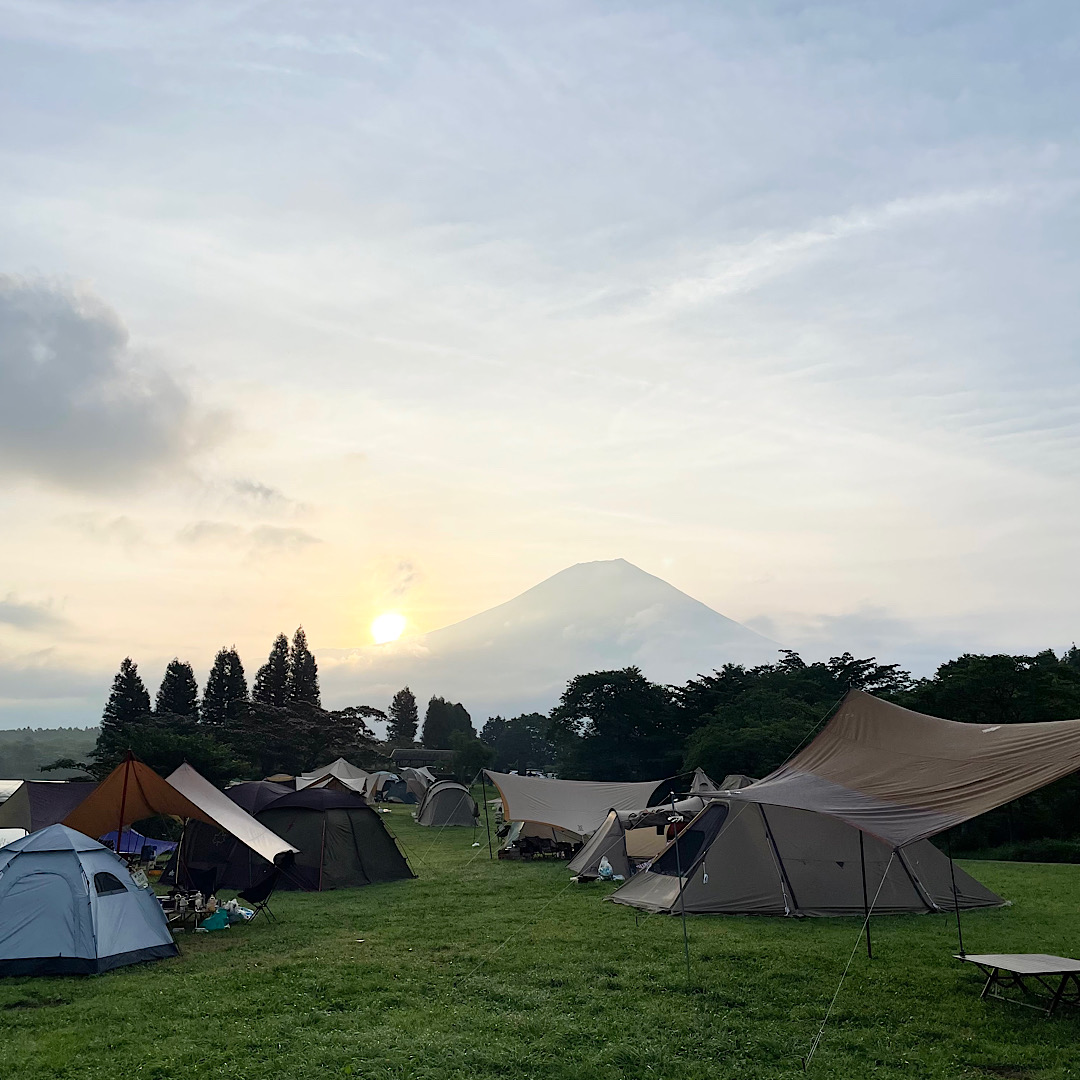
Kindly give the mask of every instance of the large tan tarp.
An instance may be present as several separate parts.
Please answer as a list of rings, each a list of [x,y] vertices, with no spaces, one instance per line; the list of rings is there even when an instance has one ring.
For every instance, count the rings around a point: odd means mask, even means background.
[[[808,746],[772,774],[730,796],[734,799],[814,811],[837,817],[896,847],[933,835],[1037,789],[1080,768],[1080,720],[1006,725],[959,723],[917,713],[856,690],[850,691],[827,726]]]
[[[63,824],[95,839],[110,831],[159,814],[197,820],[228,832],[271,862],[280,854],[298,851],[260,824],[185,763],[165,780],[141,761],[129,759],[120,764],[64,819]]]
[[[486,775],[495,785],[502,799],[505,819],[509,821],[533,821],[563,829],[585,839],[603,824],[610,810],[632,810],[646,806],[651,796],[663,781],[612,783],[562,780],[502,773],[485,770]]]

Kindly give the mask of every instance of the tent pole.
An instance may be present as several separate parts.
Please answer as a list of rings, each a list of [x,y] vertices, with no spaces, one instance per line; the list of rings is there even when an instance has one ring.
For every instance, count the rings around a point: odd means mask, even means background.
[[[493,859],[489,815],[485,770],[481,769],[480,773],[482,783],[485,823],[487,835],[487,842],[489,850],[489,860]]]
[[[318,887],[320,892],[322,891],[323,877],[323,872],[325,860],[325,842],[326,816],[324,812],[323,816],[321,838],[319,876],[319,883]]]
[[[681,856],[679,840],[681,833],[677,826],[678,822],[673,820],[672,825],[674,836],[674,844],[676,855],[677,870],[680,882],[679,895],[680,906],[688,987],[691,980],[690,959],[686,918],[684,894],[684,884],[681,867]],[[677,815],[674,791],[671,795],[671,805],[673,816]]]
[[[950,873],[959,945],[959,951],[961,956],[966,956],[963,941],[958,895],[955,880],[954,864],[952,854],[951,835],[947,835],[948,855],[950,866]]]
[[[132,756],[130,749],[125,760],[124,784],[123,785],[116,845],[116,853],[120,855],[122,847],[122,831],[123,831],[127,789],[131,766]]]
[[[864,843],[864,833],[860,828],[859,833],[859,840],[862,886],[864,909],[864,916],[866,928],[866,945],[868,958],[872,959],[872,951],[870,927],[870,916],[867,891]]]

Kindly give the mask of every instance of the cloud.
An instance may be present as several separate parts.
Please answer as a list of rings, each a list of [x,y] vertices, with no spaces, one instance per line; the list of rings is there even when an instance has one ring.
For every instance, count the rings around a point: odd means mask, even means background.
[[[232,480],[229,486],[233,502],[255,509],[261,512],[294,513],[304,509],[303,505],[290,498],[278,489],[259,481],[245,478]]]
[[[68,621],[54,612],[49,604],[26,603],[17,601],[12,593],[0,602],[0,623],[28,632],[53,632],[64,629],[69,626]]]
[[[191,546],[214,545],[241,547],[260,553],[294,553],[322,542],[319,538],[299,528],[261,525],[248,529],[231,523],[207,520],[203,520],[186,525],[178,534],[177,539],[183,544]]]
[[[102,543],[115,544],[128,548],[132,548],[144,545],[146,541],[142,528],[127,515],[110,516],[94,513],[85,513],[65,516],[59,520],[61,524],[72,527],[85,537]]]
[[[127,330],[116,313],[92,293],[48,278],[0,275],[0,472],[78,489],[110,489],[180,467],[221,433],[221,418],[200,411],[186,387],[163,370],[134,362]]]
[[[396,564],[391,576],[391,586],[389,592],[390,597],[394,599],[401,599],[420,579],[421,575],[411,560],[403,559]]]

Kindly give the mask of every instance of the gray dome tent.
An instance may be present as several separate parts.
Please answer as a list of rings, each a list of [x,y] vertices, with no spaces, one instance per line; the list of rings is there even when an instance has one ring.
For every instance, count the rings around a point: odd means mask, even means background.
[[[72,829],[56,823],[0,849],[0,975],[94,974],[137,962],[173,956],[178,953],[161,906],[150,888],[137,887],[123,861],[101,844]]]
[[[416,816],[417,824],[425,826],[475,826],[478,818],[478,807],[466,788],[461,784],[451,781],[441,781],[433,784],[428,788],[420,805]]]
[[[888,845],[866,833],[860,846],[860,831],[832,816],[778,806],[712,800],[647,868],[630,879],[610,897],[614,902],[661,914],[710,913],[806,916],[851,916],[864,914],[863,863],[869,896],[879,896],[873,910],[880,914],[954,911],[950,860],[928,841],[919,841],[898,850],[894,858]],[[1005,901],[954,865],[958,906],[964,909],[1004,905]]]

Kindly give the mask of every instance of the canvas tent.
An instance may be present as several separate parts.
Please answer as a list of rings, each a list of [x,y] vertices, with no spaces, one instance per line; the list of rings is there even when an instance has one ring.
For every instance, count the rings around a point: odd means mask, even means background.
[[[363,794],[366,779],[372,774],[362,768],[353,765],[344,758],[340,757],[328,765],[309,772],[303,773],[295,778],[295,788],[299,790],[312,784],[330,779],[339,780],[342,785]]]
[[[873,910],[880,913],[921,913],[996,906],[1006,902],[963,871],[927,841],[918,842],[893,855],[890,846],[859,831],[836,818],[800,810],[713,799],[646,869],[629,879],[611,898],[614,902],[653,912],[823,916],[864,915],[864,872],[869,896],[878,896]],[[952,883],[954,875],[957,893],[955,903]]]
[[[401,769],[400,776],[405,783],[408,791],[415,799],[417,803],[421,803],[427,790],[436,780],[427,768],[419,769],[408,767]]]
[[[416,814],[417,824],[425,826],[473,826],[477,824],[478,808],[467,788],[460,784],[452,781],[440,781],[430,786],[427,790]]]
[[[601,860],[606,857],[614,873],[627,879],[634,873],[637,861],[655,857],[666,847],[672,831],[674,814],[687,823],[705,808],[708,795],[721,789],[700,769],[695,772],[693,790],[700,791],[705,795],[692,795],[671,804],[662,804],[637,810],[621,811],[612,810],[601,826],[574,857],[568,867],[570,873],[580,881],[596,880]],[[741,788],[753,782],[750,778],[740,775],[728,775],[723,782],[723,789]]]
[[[0,828],[21,828],[31,833],[61,821],[93,791],[97,785],[93,782],[67,781],[43,781],[27,780],[21,782],[0,806]]]
[[[407,784],[396,774],[383,769],[368,775],[363,793],[369,802],[384,801],[390,802],[409,803],[416,801],[414,796],[410,793]]]
[[[602,825],[610,810],[632,810],[647,806],[652,796],[663,781],[612,783],[563,780],[503,773],[485,770],[485,774],[497,788],[503,804],[503,813],[505,821],[535,823],[552,827],[573,835],[576,841],[583,841]]]
[[[160,905],[150,888],[137,887],[122,860],[95,840],[56,823],[0,849],[0,975],[94,974],[132,963],[176,955],[178,951]]]
[[[299,791],[269,781],[237,784],[227,790],[228,797],[274,833],[295,844],[300,850],[293,863],[282,870],[277,888],[313,891],[359,887],[375,882],[410,878],[414,876],[379,814],[369,807],[361,796],[345,788],[311,785]],[[246,889],[266,879],[273,866],[227,833],[201,823],[187,828],[179,853],[165,875],[171,880],[208,887]]]
[[[933,835],[1037,789],[1080,768],[1080,720],[1008,725],[959,723],[917,713],[853,689],[845,697],[833,717],[811,743],[773,773],[732,797],[764,805],[797,808],[832,815],[877,837],[892,849]]]
[[[298,851],[257,821],[185,763],[164,779],[143,763],[129,756],[81,803],[66,816],[64,824],[91,837],[102,836],[111,829],[122,828],[158,814],[202,822],[227,832],[270,862],[285,863]]]

